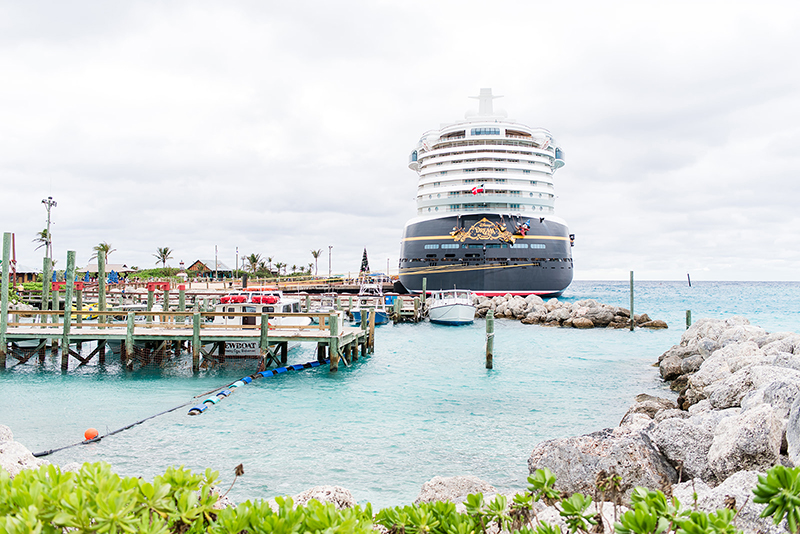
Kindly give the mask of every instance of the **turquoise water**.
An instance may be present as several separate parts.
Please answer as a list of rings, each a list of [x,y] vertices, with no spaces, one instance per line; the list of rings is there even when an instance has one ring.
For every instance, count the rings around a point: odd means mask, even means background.
[[[382,326],[376,331],[376,353],[333,375],[321,367],[252,382],[197,417],[187,416],[188,407],[157,417],[97,443],[70,448],[47,457],[53,463],[107,460],[119,474],[151,478],[171,465],[184,465],[198,472],[208,467],[220,471],[220,486],[227,487],[239,462],[246,471],[229,494],[236,501],[294,494],[319,484],[339,485],[351,490],[357,499],[380,507],[413,502],[422,484],[436,475],[475,475],[504,490],[518,491],[526,486],[526,461],[536,442],[589,432],[617,424],[637,393],[675,396],[663,386],[653,365],[660,354],[678,341],[685,327],[685,309],[692,309],[693,318],[741,315],[771,331],[800,331],[800,283],[714,283],[636,282],[636,310],[670,323],[667,331],[583,330],[527,326],[511,320],[496,320],[494,370],[484,369],[485,322],[463,327],[445,327],[427,323]],[[95,361],[61,375],[56,360],[13,367],[0,375],[3,394],[0,422],[11,427],[17,440],[36,453],[81,441],[85,428],[95,427],[103,434],[190,401],[193,397],[254,372],[251,366],[240,364],[192,375],[190,358],[171,362],[164,368],[126,373],[113,357],[102,367]],[[592,298],[607,304],[629,306],[627,282],[575,282],[561,298],[570,301]],[[290,364],[314,360],[314,346],[289,351]]]

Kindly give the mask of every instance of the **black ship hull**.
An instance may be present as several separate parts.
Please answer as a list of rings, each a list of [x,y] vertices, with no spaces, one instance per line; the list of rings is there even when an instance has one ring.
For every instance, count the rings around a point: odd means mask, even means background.
[[[560,296],[573,279],[573,266],[571,254],[571,239],[566,225],[548,218],[504,217],[494,214],[477,213],[459,217],[455,216],[409,222],[406,226],[401,247],[400,282],[411,293],[422,292],[424,279],[426,290],[450,289],[456,287],[489,296],[509,294],[521,295],[534,294],[545,297]]]

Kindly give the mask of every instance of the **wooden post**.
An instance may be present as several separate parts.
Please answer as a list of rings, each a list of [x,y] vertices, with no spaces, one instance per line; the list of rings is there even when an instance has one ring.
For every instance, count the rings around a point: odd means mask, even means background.
[[[322,343],[318,343],[317,346],[317,361],[320,363],[324,363],[325,359],[325,345]]]
[[[200,313],[196,312],[193,315],[193,326],[192,349],[192,357],[193,361],[192,366],[193,372],[198,372],[200,364],[199,357],[200,359],[200,326],[201,318]]]
[[[82,328],[82,321],[83,317],[81,314],[83,307],[82,290],[76,290],[76,311],[78,312],[76,318],[77,328]],[[77,345],[77,351],[80,353],[82,349],[82,342],[78,340]]]
[[[152,313],[154,302],[154,292],[152,289],[148,289],[147,306],[147,311]],[[146,318],[146,323],[151,324],[153,321],[153,317],[149,312]]]
[[[493,358],[494,336],[494,313],[492,310],[488,310],[486,317],[486,369],[493,369]]]
[[[402,305],[402,298],[398,296],[394,301],[394,323],[397,323],[401,321]]]
[[[308,313],[311,308],[311,298],[310,294],[307,294],[305,300],[305,312]]]
[[[8,317],[9,270],[10,255],[11,243],[11,233],[6,232],[3,236],[2,263],[2,278],[0,285],[0,291],[2,291],[2,295],[0,299],[0,370],[6,369],[7,339]]]
[[[58,290],[52,290],[52,296],[51,309],[55,311],[60,311],[60,295]],[[56,355],[59,343],[58,339],[54,337],[51,340],[51,354]],[[54,325],[58,325],[58,315],[53,315],[53,321]],[[48,282],[48,284],[52,284],[52,282]]]
[[[282,342],[280,345],[280,361],[282,365],[286,365],[286,364],[288,360],[288,342]]]
[[[98,267],[98,305],[99,311],[104,312],[106,311],[106,274],[105,270],[106,266],[106,261],[105,252],[100,251],[97,253]],[[98,324],[105,324],[107,319],[105,315],[98,315]]]
[[[185,287],[182,283],[179,287],[179,294],[178,311],[182,312],[186,310],[185,293]],[[180,316],[179,319],[182,324],[185,320],[185,316]]]
[[[419,321],[420,315],[420,298],[418,297],[414,297],[413,303],[414,307],[414,317],[415,321]]]
[[[63,329],[62,334],[62,347],[61,370],[68,371],[68,363],[70,355],[70,345],[69,338],[71,322],[72,306],[75,272],[75,251],[67,251],[67,265],[65,274],[66,282]]]
[[[686,310],[686,328],[689,329],[692,323],[691,314],[691,310]]]
[[[634,311],[634,271],[630,271],[630,321],[631,319],[630,326],[630,331],[633,331],[635,326]]]
[[[329,320],[330,337],[329,344],[330,372],[334,372],[338,371],[339,355],[339,319],[338,314],[332,313]]]
[[[424,306],[426,302],[426,292],[427,278],[423,277],[422,282],[422,290],[421,303],[424,309]]]
[[[51,262],[49,258],[45,257],[43,260],[43,277],[41,301],[41,310],[46,312],[49,308],[49,294],[51,279]],[[49,316],[45,315],[41,315],[41,323],[44,324],[49,323]]]
[[[162,311],[167,312],[169,312],[169,310],[170,292],[168,288],[163,291],[163,307]],[[166,316],[162,321],[162,322],[166,320]]]
[[[371,306],[369,316],[369,352],[372,353],[374,352],[374,341],[375,327],[376,309]]]
[[[124,341],[126,355],[126,359],[122,362],[124,366],[128,366],[128,359],[133,357],[134,351],[134,339],[135,317],[135,312],[129,311],[127,315],[127,322],[126,337]]]
[[[260,320],[260,336],[259,343],[260,355],[262,359],[265,359],[269,349],[268,348],[269,345],[268,334],[269,327],[268,322],[268,315],[262,312]]]

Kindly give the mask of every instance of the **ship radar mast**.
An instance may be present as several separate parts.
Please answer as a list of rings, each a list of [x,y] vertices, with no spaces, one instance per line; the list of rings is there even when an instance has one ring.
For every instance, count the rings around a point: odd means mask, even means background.
[[[479,96],[471,96],[470,98],[479,100],[479,105],[478,116],[494,116],[495,114],[493,110],[493,100],[497,98],[502,98],[502,95],[492,95],[492,88],[481,88]]]

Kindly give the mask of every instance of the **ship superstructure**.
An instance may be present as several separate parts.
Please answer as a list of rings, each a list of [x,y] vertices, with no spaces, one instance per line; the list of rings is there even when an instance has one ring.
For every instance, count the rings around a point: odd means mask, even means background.
[[[497,98],[489,88],[480,90],[478,114],[467,115],[466,119],[423,134],[409,158],[409,167],[418,173],[417,216],[406,223],[401,249],[400,281],[411,292],[421,291],[424,277],[427,289],[467,288],[482,294],[520,294],[559,295],[572,281],[571,237],[565,221],[555,216],[554,172],[564,165],[564,154],[547,129],[527,127],[507,118],[504,113],[493,111],[493,100]]]

